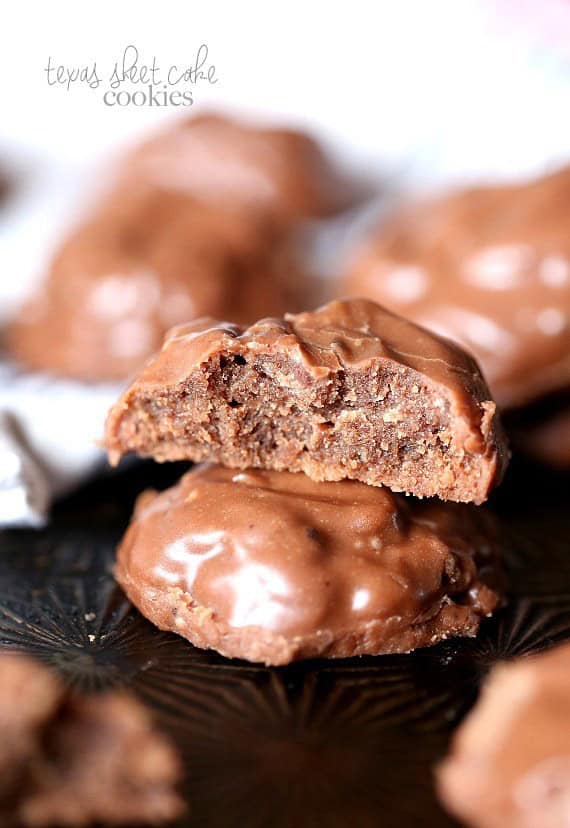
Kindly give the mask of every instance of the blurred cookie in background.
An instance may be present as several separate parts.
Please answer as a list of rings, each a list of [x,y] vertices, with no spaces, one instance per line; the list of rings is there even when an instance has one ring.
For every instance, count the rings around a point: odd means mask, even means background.
[[[283,222],[294,222],[304,219],[328,216],[350,207],[364,195],[362,188],[328,158],[321,146],[310,135],[292,129],[265,127],[248,121],[216,114],[205,114],[180,121],[136,148],[127,161],[123,173],[126,182],[146,180],[159,187],[184,191],[206,202],[260,210]]]
[[[564,828],[570,821],[570,695],[568,691],[570,680],[570,645],[565,644],[538,656],[521,658],[512,663],[495,667],[485,685],[482,695],[474,709],[453,737],[450,753],[437,771],[438,788],[442,800],[452,813],[467,825],[481,828]]]
[[[183,773],[182,762],[170,739],[158,729],[147,709],[129,691],[116,689],[93,695],[81,694],[66,687],[58,675],[41,662],[26,655],[1,652],[0,657],[0,724],[2,728],[0,751],[0,823],[4,826],[27,826],[31,828],[66,826],[153,824],[169,822],[182,814],[186,807],[177,790]]]
[[[118,189],[99,204],[94,213],[68,237],[54,258],[46,280],[7,328],[6,341],[12,356],[29,368],[87,381],[121,380],[135,370],[161,345],[165,332],[172,326],[206,314],[244,323],[304,306],[312,301],[310,277],[301,275],[293,241],[267,217],[198,202],[184,193],[148,186]]]
[[[570,211],[570,167],[527,184],[469,189],[409,208],[387,220],[356,254],[341,290],[345,293],[367,296],[462,344],[476,356],[497,400],[506,408],[525,404],[545,393],[566,385],[570,379],[570,236],[568,232]]]
[[[462,344],[475,355],[497,401],[505,409],[519,409],[569,385],[570,375],[570,166],[525,184],[467,189],[407,208],[385,221],[356,253],[338,292],[369,297],[429,328]]]
[[[165,332],[173,326],[206,315],[246,324],[262,317],[298,311],[319,304],[318,281],[309,275],[309,254],[302,219],[329,215],[353,203],[358,190],[328,161],[320,147],[306,135],[292,130],[260,128],[217,115],[206,115],[178,123],[136,148],[110,175],[111,185],[84,221],[65,240],[53,260],[43,284],[8,327],[5,338],[9,352],[26,368],[86,381],[122,380],[135,370],[161,345]]]
[[[0,821],[3,825],[9,816],[5,813],[16,800],[17,791],[21,786],[27,769],[33,762],[41,749],[43,731],[49,721],[55,717],[64,697],[64,689],[57,677],[40,662],[24,656],[0,653],[0,726],[2,737],[0,744]]]

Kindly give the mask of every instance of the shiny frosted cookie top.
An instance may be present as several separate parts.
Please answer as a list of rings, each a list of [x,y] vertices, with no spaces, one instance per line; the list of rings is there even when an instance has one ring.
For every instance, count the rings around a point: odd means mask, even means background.
[[[111,411],[107,420],[105,443],[113,462],[129,450],[161,460],[185,459],[214,461],[238,468],[257,467],[304,472],[317,480],[353,479],[419,495],[480,503],[501,479],[508,454],[494,403],[475,361],[459,347],[366,300],[334,301],[312,312],[262,320],[247,328],[206,318],[172,330],[159,354],[146,365]]]
[[[497,596],[480,580],[493,565],[492,539],[485,518],[469,507],[409,501],[386,490],[350,481],[316,483],[303,474],[249,470],[236,472],[219,466],[204,465],[186,474],[176,486],[158,495],[143,495],[119,552],[120,581],[129,583],[129,595],[138,603],[137,594],[156,589],[156,602],[178,593],[195,608],[205,608],[215,622],[234,628],[257,627],[288,637],[315,635],[320,629],[338,637],[370,622],[386,624],[386,639],[399,630],[435,617],[453,596],[461,603],[475,607],[482,616],[494,608]]]
[[[464,350],[453,343],[368,300],[354,299],[333,301],[313,311],[296,314],[285,314],[283,319],[265,318],[248,327],[206,318],[173,328],[168,334],[161,354],[144,368],[139,377],[139,383],[175,382],[184,379],[190,365],[204,363],[212,353],[221,347],[237,351],[244,347],[253,354],[266,350],[280,351],[294,359],[300,367],[317,379],[325,379],[337,370],[362,368],[381,360],[412,369],[451,390],[462,409],[477,409],[477,402],[491,397],[477,364]]]
[[[463,345],[475,355],[497,401],[506,407],[524,404],[545,392],[565,387],[570,381],[570,167],[526,184],[468,189],[404,210],[383,224],[356,253],[341,292],[368,297]]]

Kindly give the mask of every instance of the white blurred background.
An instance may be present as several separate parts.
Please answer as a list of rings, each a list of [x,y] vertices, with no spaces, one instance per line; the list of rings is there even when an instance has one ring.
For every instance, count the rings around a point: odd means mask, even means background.
[[[334,148],[370,174],[381,175],[405,189],[431,188],[469,179],[521,176],[567,161],[570,154],[570,4],[565,0],[495,0],[389,0],[341,2],[264,2],[260,0],[183,2],[178,0],[78,3],[71,0],[22,1],[5,6],[0,31],[0,160],[13,169],[23,185],[0,223],[0,313],[7,314],[40,272],[61,227],[77,216],[77,193],[87,188],[101,159],[167,119],[216,105],[307,126]],[[208,46],[208,63],[214,63],[218,83],[197,85],[192,108],[105,107],[101,91],[77,83],[69,90],[48,85],[45,69],[48,59],[71,68],[96,64],[100,75],[108,75],[128,44],[136,45],[142,64],[156,58],[161,66],[192,63],[201,44]]]

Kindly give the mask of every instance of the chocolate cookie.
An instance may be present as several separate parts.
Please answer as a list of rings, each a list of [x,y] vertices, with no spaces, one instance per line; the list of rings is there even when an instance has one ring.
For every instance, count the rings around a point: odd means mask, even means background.
[[[85,380],[121,380],[139,368],[160,345],[167,330],[173,325],[208,313],[250,322],[262,316],[300,307],[311,296],[308,281],[301,276],[291,247],[274,225],[261,217],[202,204],[181,193],[138,186],[131,190],[117,190],[69,237],[53,261],[48,278],[7,330],[7,344],[13,355],[28,367]]]
[[[181,775],[181,762],[171,746],[154,728],[147,712],[134,697],[122,690],[98,696],[75,696],[69,699],[60,720],[52,724],[45,741],[46,757],[37,764],[30,783],[20,802],[19,813],[22,825],[38,828],[53,826],[125,825],[162,824],[174,820],[184,811],[184,805],[174,788]]]
[[[174,788],[181,775],[180,761],[170,743],[155,729],[147,712],[135,698],[121,690],[94,696],[85,696],[69,691],[57,676],[40,662],[24,656],[2,653],[0,659],[0,825],[42,828],[50,826],[65,826],[154,824],[176,818],[185,808]]]
[[[105,444],[113,463],[129,450],[161,461],[181,459],[217,461],[234,468],[258,467],[304,472],[317,481],[349,478],[422,496],[481,503],[501,477],[508,455],[494,404],[475,362],[457,347],[366,300],[333,302],[314,312],[262,320],[248,329],[207,319],[174,330],[155,359],[149,362],[111,411],[107,420]]]
[[[263,211],[282,221],[288,222],[299,219],[329,215],[349,206],[360,195],[355,185],[330,162],[319,145],[305,133],[289,129],[268,128],[232,118],[211,114],[189,118],[176,124],[137,148],[127,161],[123,174],[126,181],[147,179],[159,187],[186,191],[203,201],[225,206],[229,204]]]
[[[570,166],[527,184],[468,189],[403,211],[384,223],[355,255],[348,275],[340,289],[341,293],[371,298],[423,325],[462,344],[477,358],[497,402],[506,408],[524,405],[541,395],[568,386],[570,379],[570,236],[567,229],[570,210]]]
[[[442,800],[453,814],[469,825],[479,828],[565,828],[570,820],[570,645],[566,644],[538,657],[526,658],[495,669],[483,690],[482,698],[454,737],[450,754],[438,770],[438,785]]]
[[[5,811],[10,810],[26,772],[27,767],[40,751],[43,731],[48,721],[56,715],[64,696],[64,689],[54,673],[47,669],[40,663],[18,655],[0,654],[0,825],[8,821]]]
[[[416,501],[353,481],[317,483],[302,474],[254,470],[239,472],[204,464],[185,474],[176,486],[160,494],[147,493],[139,499],[134,517],[118,551],[116,578],[139,610],[160,628],[176,632],[200,647],[214,649],[224,655],[277,665],[305,658],[405,652],[456,635],[475,635],[481,619],[495,609],[498,599],[494,584],[496,562],[492,529],[487,516],[473,507]]]

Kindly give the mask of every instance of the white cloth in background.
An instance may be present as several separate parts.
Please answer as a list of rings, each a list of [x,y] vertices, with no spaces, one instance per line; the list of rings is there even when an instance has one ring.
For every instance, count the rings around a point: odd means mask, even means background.
[[[104,454],[96,441],[102,437],[106,413],[119,394],[120,388],[113,385],[87,385],[53,379],[43,375],[21,373],[8,363],[0,363],[0,526],[41,526],[47,519],[49,507],[55,497],[72,489],[98,467],[104,467]]]

